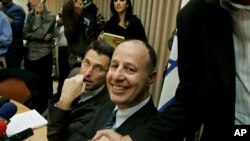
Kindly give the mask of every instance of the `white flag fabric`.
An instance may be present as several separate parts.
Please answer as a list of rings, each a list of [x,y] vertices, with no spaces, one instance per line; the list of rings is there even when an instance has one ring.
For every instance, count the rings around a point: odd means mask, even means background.
[[[181,3],[181,8],[182,8],[190,1],[188,0],[182,0]]]
[[[174,99],[175,92],[179,82],[178,70],[177,66],[178,56],[178,51],[177,44],[178,46],[177,39],[177,33],[175,30],[170,56],[165,74],[164,82],[163,85],[160,99],[158,107],[158,109],[161,113]]]

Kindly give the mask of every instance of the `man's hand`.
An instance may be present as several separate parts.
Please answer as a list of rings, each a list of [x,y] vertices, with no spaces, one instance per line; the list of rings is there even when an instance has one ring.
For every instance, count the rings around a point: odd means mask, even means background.
[[[36,6],[34,10],[35,10],[35,14],[36,16],[40,16],[42,11],[43,11],[44,7],[44,5],[45,4],[42,3],[38,4],[37,8]]]
[[[85,88],[85,84],[83,82],[84,76],[80,74],[77,75],[71,78],[67,79],[65,79],[64,84],[62,88],[62,91],[60,99],[57,104],[58,104],[58,107],[62,109],[67,110],[70,108],[72,102],[78,97],[79,97]]]
[[[105,130],[103,130],[97,131],[96,135],[92,138],[92,141],[132,141],[132,139],[127,135],[128,136],[123,136],[119,134],[113,130],[109,129]]]
[[[76,14],[80,16],[83,12],[84,6],[84,4],[82,0],[73,0],[73,5],[74,11]]]
[[[48,34],[47,33],[43,39],[44,41],[48,41],[52,39],[53,37],[53,35],[49,33]]]
[[[104,37],[104,33],[100,33],[97,39],[97,40],[101,41],[105,41]]]

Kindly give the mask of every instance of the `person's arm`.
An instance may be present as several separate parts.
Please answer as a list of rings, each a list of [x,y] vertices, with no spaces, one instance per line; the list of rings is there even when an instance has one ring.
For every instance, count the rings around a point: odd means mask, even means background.
[[[0,47],[3,48],[1,47],[6,47],[10,44],[11,44],[13,36],[12,38],[12,30],[9,22],[6,16],[2,13],[0,13],[1,17],[0,18]]]
[[[10,23],[11,24],[12,32],[16,34],[22,34],[24,23],[24,21],[26,17],[25,11],[20,7],[16,8],[10,15],[7,15]]]
[[[48,130],[47,136],[49,141],[60,141],[64,138],[65,139],[68,133],[68,128],[71,123],[72,125],[71,121],[70,116],[71,118],[71,112],[70,108],[73,101],[78,97],[79,97],[82,92],[84,88],[83,83],[83,75],[76,75],[76,76],[65,80],[62,90],[61,98],[60,96],[58,103],[54,100],[50,101],[49,105],[48,106],[48,125],[47,132]]]
[[[23,36],[24,40],[28,40],[27,41],[35,39],[33,37],[32,27],[32,23],[31,20],[33,17],[33,9],[27,16],[26,20],[24,24],[23,31]]]
[[[55,106],[55,101],[51,100],[49,103],[48,108],[48,114],[47,121],[48,119],[47,132],[47,137],[49,141],[62,141],[63,138],[66,138],[67,132],[68,127],[70,123],[70,110],[63,110]]]
[[[57,103],[57,107],[64,110],[69,110],[72,103],[77,97],[79,97],[84,90],[85,86],[85,83],[83,83],[84,76],[80,74],[77,75],[71,78],[65,80],[63,85],[62,90],[61,96],[58,102]]]
[[[27,16],[27,17],[26,21],[24,25],[23,32],[23,36],[25,40],[40,40],[49,41],[53,38],[55,26],[56,20],[54,15],[47,15],[46,19],[47,17],[46,23],[42,23],[42,19],[41,15],[37,15],[32,12]],[[32,20],[33,17],[35,19],[33,23]]]
[[[96,17],[97,25],[99,29],[99,31],[100,31],[104,30],[106,22],[104,17],[100,11],[101,10],[97,9],[97,15],[96,13],[97,16]]]

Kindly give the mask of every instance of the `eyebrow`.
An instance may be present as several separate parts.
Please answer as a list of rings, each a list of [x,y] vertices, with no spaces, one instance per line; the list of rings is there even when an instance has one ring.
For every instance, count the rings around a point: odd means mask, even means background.
[[[94,66],[101,67],[105,68],[105,66],[101,64],[97,64],[99,63],[95,64],[94,65]],[[90,64],[91,62],[88,58],[84,58],[83,60],[84,62],[84,60],[89,62]],[[108,65],[108,67],[109,67],[109,66]]]

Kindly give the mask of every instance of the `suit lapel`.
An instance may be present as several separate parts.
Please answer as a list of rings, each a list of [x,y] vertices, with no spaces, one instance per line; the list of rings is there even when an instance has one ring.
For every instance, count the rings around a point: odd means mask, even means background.
[[[122,122],[121,126],[116,129],[117,132],[124,135],[129,133],[133,130],[134,130],[140,126],[145,124],[148,120],[152,119],[153,117],[157,115],[158,112],[153,103],[152,98],[151,98],[149,102],[144,106],[136,112],[123,123]]]

